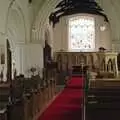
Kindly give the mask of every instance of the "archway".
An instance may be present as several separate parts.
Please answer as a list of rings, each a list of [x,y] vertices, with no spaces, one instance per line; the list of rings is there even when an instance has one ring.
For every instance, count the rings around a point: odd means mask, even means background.
[[[12,77],[13,77],[13,73],[14,69],[16,69],[18,74],[20,74],[22,71],[23,67],[23,63],[22,63],[23,61],[21,59],[21,53],[22,55],[20,45],[24,44],[26,39],[26,35],[25,28],[24,18],[22,13],[21,10],[15,2],[9,9],[8,14],[7,24],[6,31],[6,40],[7,44],[9,41],[10,46],[9,44],[10,48],[9,48],[11,52],[11,62],[12,66],[11,64]]]

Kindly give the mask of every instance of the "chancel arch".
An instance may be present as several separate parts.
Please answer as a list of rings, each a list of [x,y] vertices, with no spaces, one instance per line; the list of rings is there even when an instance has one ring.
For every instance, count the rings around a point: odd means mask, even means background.
[[[34,22],[33,23],[33,28],[34,30],[32,32],[32,40],[34,41],[38,40],[39,41],[44,41],[44,35],[46,24],[47,24],[46,21],[48,21],[50,13],[55,12],[53,11],[57,11],[55,10],[57,9],[53,10],[57,5],[60,1],[53,0],[53,1],[51,0],[51,1],[47,3],[46,2],[42,5],[45,6],[41,8],[39,13]],[[97,16],[94,16],[96,20],[97,19],[96,25],[100,24],[98,28],[96,28],[97,34],[99,30],[100,32],[98,33],[100,34],[96,35],[96,39],[100,39],[96,42],[97,45],[102,42],[103,43],[105,43],[104,42],[103,38],[108,39],[112,38],[111,37],[110,34],[111,36],[111,31],[110,31],[111,29],[109,25],[109,23],[104,22],[104,18]],[[59,36],[61,33],[62,35],[57,37],[54,36],[53,39],[54,39],[53,41],[53,45],[55,50],[53,51],[56,51],[55,47],[56,49],[57,47],[57,51],[61,49],[61,48],[59,47],[61,43],[62,50],[63,49],[68,50],[68,45],[67,47],[68,42],[65,42],[66,39],[67,41],[68,34],[67,36],[65,39],[63,34],[64,32],[66,34],[68,33],[64,31],[67,31],[67,27],[66,29],[65,27],[67,23],[66,24],[66,19],[64,17],[60,19],[60,21],[55,26],[54,30],[52,31],[58,31],[58,30],[55,30],[58,28],[58,24],[62,24],[61,23],[62,20],[61,19],[65,19],[64,23],[62,22],[64,27],[63,29],[61,28],[63,33],[62,33],[60,31],[59,29],[59,33],[60,32]],[[108,46],[103,44],[101,44],[103,47],[110,49],[112,49],[110,44],[112,40],[111,40],[107,42]],[[100,31],[100,28],[102,26],[108,27],[109,28],[105,30],[106,32],[104,35],[104,32]],[[43,11],[44,7],[46,8],[47,6],[47,9]],[[58,46],[54,43],[59,43],[59,46]],[[59,38],[62,39],[63,41],[57,39]],[[107,38],[105,34],[109,34],[108,35]],[[96,1],[99,3],[102,1]],[[59,34],[56,33],[55,32],[56,36]],[[100,47],[102,46],[98,46],[97,49]],[[43,17],[41,17],[39,16],[43,15]],[[61,41],[62,42],[59,42],[57,41]],[[43,25],[42,26],[42,27],[39,26]],[[100,22],[99,20],[100,18]],[[61,38],[63,37],[63,38],[63,39]],[[55,39],[56,41],[54,41]],[[98,20],[97,18],[98,17]],[[66,47],[65,45],[66,44]]]
[[[59,0],[52,0],[48,2],[45,2],[42,7],[39,11],[37,17],[36,16],[34,23],[33,21],[33,26],[32,28],[36,30],[34,31],[33,29],[32,36],[32,41],[37,41],[35,40],[41,41],[45,38],[41,37],[44,36],[43,31],[45,30],[43,30],[45,27],[44,23],[45,25],[46,23],[44,22],[48,21],[46,20],[50,18],[49,17],[50,13],[54,12],[55,10],[56,12],[55,5],[56,7],[58,3],[62,1],[63,0],[57,1]],[[120,22],[119,21],[119,17],[120,19],[119,15],[116,15],[116,10],[114,9],[110,9],[114,7],[115,8],[117,7],[118,9],[118,7],[117,3],[114,3],[114,6],[111,1],[107,1],[97,0],[96,1],[104,10],[104,11],[106,14],[109,20],[110,26],[111,31],[110,36],[112,40],[113,41],[114,41],[114,46],[118,46],[117,45],[115,42],[116,41],[119,39],[119,35],[118,33],[119,29],[118,24],[116,27],[116,23]],[[44,11],[44,8],[48,8],[46,9]],[[107,6],[109,5],[110,7]],[[39,17],[42,16],[44,17]],[[44,24],[44,28],[43,26]],[[114,19],[115,18],[117,19]],[[118,50],[118,47],[117,48]]]

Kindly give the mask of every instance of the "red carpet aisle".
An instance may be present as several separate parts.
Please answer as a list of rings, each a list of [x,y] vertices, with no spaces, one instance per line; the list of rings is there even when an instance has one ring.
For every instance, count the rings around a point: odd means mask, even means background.
[[[66,87],[60,94],[45,111],[39,118],[38,120],[81,120],[82,117],[81,112],[82,114],[81,110],[81,107],[83,92],[82,93],[83,79],[80,77],[72,77],[69,81]]]

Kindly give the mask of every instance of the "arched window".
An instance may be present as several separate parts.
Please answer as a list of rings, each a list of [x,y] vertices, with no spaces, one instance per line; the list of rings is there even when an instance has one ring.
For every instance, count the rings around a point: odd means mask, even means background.
[[[95,48],[95,22],[94,17],[88,16],[75,16],[77,17],[73,17],[69,19],[69,38],[68,36],[69,40],[69,51],[78,51],[76,52],[83,51],[93,51]]]

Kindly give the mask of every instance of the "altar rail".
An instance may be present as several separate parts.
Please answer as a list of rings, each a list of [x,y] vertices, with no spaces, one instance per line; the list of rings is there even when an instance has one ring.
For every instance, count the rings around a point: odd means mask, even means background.
[[[71,67],[74,66],[80,66],[85,65],[89,66],[89,67],[93,72],[94,70],[101,71],[105,71],[114,73],[117,78],[118,74],[118,70],[117,61],[117,56],[118,54],[114,52],[58,52],[54,53],[54,58],[55,60],[58,64],[58,70],[67,69],[73,68]]]

